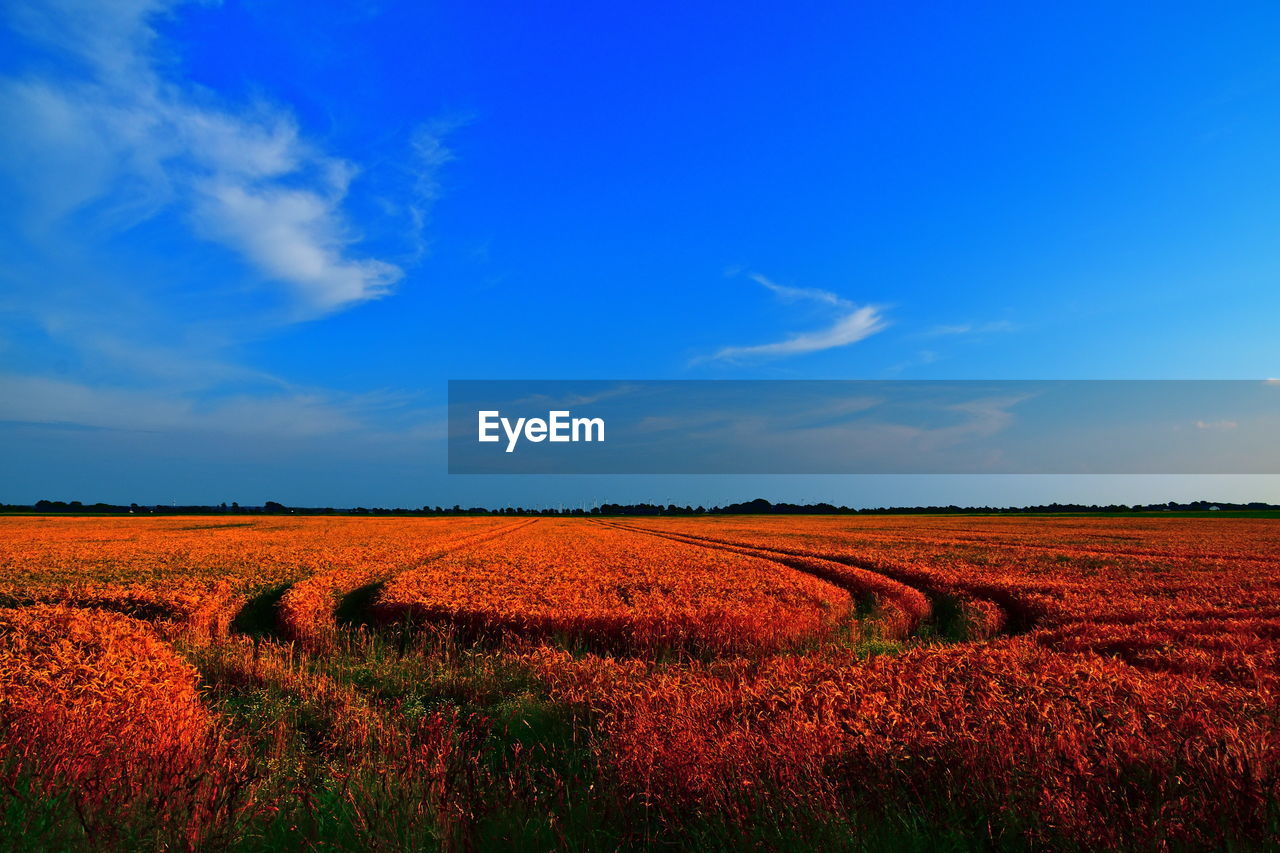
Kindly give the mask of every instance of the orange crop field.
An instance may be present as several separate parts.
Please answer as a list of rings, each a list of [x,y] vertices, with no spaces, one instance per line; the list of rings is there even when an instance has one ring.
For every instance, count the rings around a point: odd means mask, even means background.
[[[388,618],[407,616],[432,617],[520,634],[555,635],[621,651],[642,651],[686,646],[693,651],[767,650],[832,631],[849,615],[854,603],[848,591],[821,579],[757,557],[743,556],[581,521],[553,519],[496,540],[453,552],[441,559],[397,575],[383,589],[373,605]]]
[[[1145,516],[731,516],[370,518],[269,516],[136,518],[0,517],[0,812],[7,848],[39,850],[656,850],[1270,849],[1280,844],[1280,521],[1264,518]]]

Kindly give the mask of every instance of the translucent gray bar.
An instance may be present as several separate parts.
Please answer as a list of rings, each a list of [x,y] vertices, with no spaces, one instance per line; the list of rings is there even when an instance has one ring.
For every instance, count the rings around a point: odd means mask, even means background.
[[[810,381],[455,380],[449,383],[449,473],[460,474],[886,474],[995,473],[1022,474],[1280,474],[1280,380]]]

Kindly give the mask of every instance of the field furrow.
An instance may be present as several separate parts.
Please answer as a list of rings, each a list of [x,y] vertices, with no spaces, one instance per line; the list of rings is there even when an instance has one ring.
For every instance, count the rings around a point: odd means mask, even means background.
[[[804,555],[786,553],[773,549],[733,544],[685,534],[666,531],[661,532],[614,522],[600,522],[608,527],[671,540],[766,561],[814,576],[847,590],[868,610],[873,612],[881,634],[887,638],[900,639],[916,631],[933,613],[932,604],[927,596],[919,590],[880,574],[849,565]]]
[[[571,521],[548,521],[500,539],[454,551],[420,568],[398,574],[384,586],[373,607],[384,621],[444,619],[478,633],[489,631],[535,637],[558,636],[570,641],[585,641],[597,648],[632,652],[667,648],[713,652],[780,647],[831,631],[850,614],[854,604],[848,593],[835,585],[758,557],[731,555],[684,543],[660,541],[645,534]]]
[[[871,596],[881,612],[889,637],[904,637],[919,629],[926,620],[935,615],[935,601],[947,597],[959,608],[957,629],[968,639],[984,639],[999,633],[1009,624],[1006,609],[995,601],[1002,595],[999,591],[987,598],[960,587],[945,587],[922,575],[880,562],[863,561],[843,552],[838,558],[800,549],[789,549],[762,544],[738,542],[695,535],[681,530],[630,525],[617,525],[625,529],[769,559],[832,581],[861,596]]]
[[[538,519],[523,519],[513,523],[482,526],[478,529],[464,527],[459,530],[436,530],[416,541],[405,542],[394,563],[380,562],[340,568],[315,574],[292,585],[284,592],[277,605],[277,619],[280,632],[287,639],[318,646],[329,645],[338,626],[336,616],[343,598],[356,590],[379,583],[392,574],[422,566],[458,548],[479,544],[535,523]]]

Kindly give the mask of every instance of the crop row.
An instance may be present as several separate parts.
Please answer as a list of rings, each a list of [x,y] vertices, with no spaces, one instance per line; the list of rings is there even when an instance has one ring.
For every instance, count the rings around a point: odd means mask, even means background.
[[[315,576],[359,572],[388,573],[412,563],[436,542],[498,527],[501,523],[490,519],[437,519],[257,518],[241,521],[181,517],[157,519],[124,519],[12,518],[0,522],[0,604],[60,603],[113,610],[166,624],[171,633],[190,633],[198,637],[224,636],[230,622],[252,596]]]
[[[848,592],[828,582],[757,557],[737,555],[598,525],[550,520],[483,543],[458,549],[417,569],[400,573],[386,584],[373,605],[382,620],[445,620],[483,632],[488,630],[535,636],[559,635],[611,649],[698,648],[721,651],[777,648],[828,632],[849,616],[854,603]]]

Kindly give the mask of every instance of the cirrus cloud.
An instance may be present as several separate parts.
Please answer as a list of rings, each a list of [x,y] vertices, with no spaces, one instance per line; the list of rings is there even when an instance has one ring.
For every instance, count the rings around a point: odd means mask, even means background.
[[[28,71],[0,79],[0,109],[6,117],[0,147],[10,179],[22,187],[32,222],[41,230],[91,208],[97,226],[122,231],[167,210],[177,210],[190,224],[195,235],[230,249],[261,278],[282,285],[295,303],[297,319],[325,313],[384,295],[404,274],[394,262],[356,254],[360,235],[343,214],[343,205],[359,167],[306,141],[289,109],[265,103],[233,104],[175,77],[160,55],[156,24],[181,4],[165,0],[110,3],[93,0],[50,0],[17,4],[7,15],[15,32],[59,62],[30,65]],[[448,151],[437,140],[424,168],[435,169],[449,161]],[[437,193],[429,179],[418,189],[425,198],[411,206],[416,212]]]
[[[724,347],[712,354],[695,361],[715,360],[732,362],[763,358],[775,358],[816,352],[849,345],[862,340],[886,328],[888,323],[879,307],[871,305],[859,306],[832,292],[813,288],[800,288],[780,285],[759,274],[752,274],[751,278],[787,302],[807,301],[828,306],[839,313],[829,327],[813,331],[797,333],[778,341],[762,344]]]

